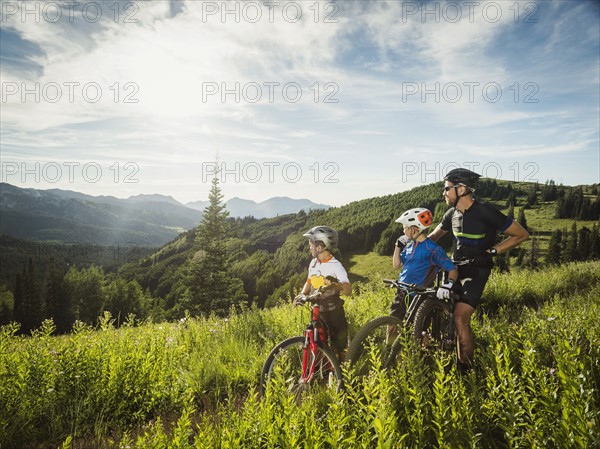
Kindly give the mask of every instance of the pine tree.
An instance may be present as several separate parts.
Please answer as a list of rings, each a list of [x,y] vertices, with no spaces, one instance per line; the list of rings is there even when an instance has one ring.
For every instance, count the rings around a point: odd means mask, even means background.
[[[577,239],[578,235],[577,230],[577,226],[576,222],[574,222],[569,233],[564,252],[563,261],[568,262],[576,261],[578,256],[577,251]]]
[[[527,265],[530,267],[537,267],[539,264],[538,259],[539,261],[539,240],[538,236],[534,234],[531,239],[531,248],[528,255]]]
[[[508,198],[506,202],[506,206],[510,208],[512,205],[513,209],[516,204],[516,199],[514,191],[511,190],[509,194]]]
[[[537,204],[537,195],[538,185],[536,182],[532,187],[531,191],[528,196],[527,198],[526,207],[529,208],[534,205]]]
[[[590,254],[590,258],[595,260],[600,259],[600,227],[595,224],[592,230],[591,235]]]
[[[512,202],[509,206],[508,212],[507,213],[507,217],[514,219],[514,205]]]
[[[21,333],[27,333],[36,328],[41,324],[44,318],[44,304],[41,295],[38,281],[33,260],[34,259],[30,258],[27,265],[23,267],[22,273],[17,276],[17,281],[15,299],[15,320],[21,323]]]
[[[550,264],[559,264],[561,260],[562,246],[562,233],[560,229],[556,229],[552,232],[549,244],[548,251],[546,258],[546,262]]]
[[[71,301],[71,297],[68,292],[65,284],[64,275],[56,266],[53,257],[49,263],[47,271],[45,286],[45,293],[46,317],[52,318],[59,333],[63,333],[68,332],[74,320],[74,312]]]
[[[590,257],[591,244],[592,242],[590,229],[584,226],[580,229],[578,233],[577,252],[577,260],[588,260]]]
[[[14,307],[14,295],[4,284],[0,284],[0,326],[7,324],[12,320]]]
[[[242,280],[232,276],[230,268],[231,264],[227,258],[225,241],[229,231],[228,214],[219,185],[218,171],[213,178],[209,196],[209,205],[205,208],[203,217],[198,229],[196,240],[196,252],[189,265],[189,291],[182,300],[181,308],[189,310],[192,314],[204,314],[215,313],[221,316],[226,315],[232,305],[236,305],[245,299]]]
[[[524,229],[529,230],[525,214],[525,206],[524,206],[520,208],[519,213],[518,221],[519,223]]]

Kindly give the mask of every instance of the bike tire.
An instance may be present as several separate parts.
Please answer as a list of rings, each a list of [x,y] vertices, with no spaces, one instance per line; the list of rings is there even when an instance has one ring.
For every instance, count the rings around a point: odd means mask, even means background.
[[[389,315],[377,318],[367,323],[360,329],[352,340],[348,349],[347,358],[356,375],[363,376],[367,374],[372,368],[374,362],[373,357],[378,356],[378,362],[382,368],[391,368],[395,363],[396,356],[399,348],[394,343],[404,325],[403,321],[393,316]],[[388,326],[397,326],[398,331],[393,341],[388,341],[387,330]]]
[[[287,386],[288,391],[298,394],[317,385],[330,387],[340,391],[342,387],[342,371],[338,360],[333,351],[326,347],[317,347],[317,359],[313,376],[308,383],[302,381],[302,364],[305,338],[300,336],[287,339],[281,342],[271,351],[262,368],[260,387],[261,393],[264,397],[270,379],[278,375]],[[330,374],[332,374],[335,385],[331,385]]]
[[[426,349],[433,348],[451,351],[456,349],[456,338],[453,324],[451,321],[451,306],[446,302],[436,299],[430,298],[423,302],[418,309],[415,315],[413,330],[413,334],[416,340],[420,343],[422,348]]]

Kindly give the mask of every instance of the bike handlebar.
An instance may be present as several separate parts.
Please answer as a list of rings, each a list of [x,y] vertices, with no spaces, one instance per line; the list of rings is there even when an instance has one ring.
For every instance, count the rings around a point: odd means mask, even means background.
[[[411,292],[420,293],[435,294],[437,291],[437,289],[432,287],[425,287],[421,285],[405,283],[397,280],[384,279],[383,282],[399,290],[406,290]],[[450,298],[456,300],[460,298],[458,294],[450,291]]]
[[[301,305],[307,302],[314,303],[312,304],[317,304],[319,299],[326,291],[330,290],[334,286],[322,286],[317,289],[313,292],[308,295],[303,294],[296,297],[294,301]]]

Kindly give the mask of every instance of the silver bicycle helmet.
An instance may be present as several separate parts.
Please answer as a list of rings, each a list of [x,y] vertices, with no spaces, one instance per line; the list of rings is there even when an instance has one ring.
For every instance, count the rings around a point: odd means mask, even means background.
[[[307,237],[314,242],[319,241],[323,242],[326,248],[329,250],[337,248],[338,244],[338,234],[336,230],[330,227],[326,226],[315,226],[304,234],[302,236]]]

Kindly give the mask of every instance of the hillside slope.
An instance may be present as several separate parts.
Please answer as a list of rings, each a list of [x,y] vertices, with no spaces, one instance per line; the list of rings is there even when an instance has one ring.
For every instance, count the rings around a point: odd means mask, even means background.
[[[401,226],[393,221],[405,210],[414,207],[426,207],[435,212],[435,220],[439,221],[447,207],[442,201],[441,182],[415,188],[409,191],[353,202],[344,206],[323,210],[304,212],[260,220],[233,220],[233,232],[228,244],[230,258],[233,264],[233,272],[242,279],[250,300],[260,306],[273,303],[280,297],[288,296],[298,289],[304,280],[304,272],[310,257],[302,233],[315,225],[330,225],[338,230],[342,255],[352,254],[353,261],[343,257],[352,276],[352,267],[362,260],[380,266],[376,253],[388,258],[392,253],[395,240],[401,233]],[[574,220],[554,220],[553,215],[558,200],[541,202],[541,198],[544,188],[532,183],[511,183],[503,181],[483,180],[478,189],[478,197],[508,214],[507,201],[512,197],[514,216],[522,207],[527,215],[535,216],[535,226],[530,229],[537,246],[535,258],[542,259],[551,232],[555,229],[561,229]],[[145,288],[149,288],[152,293],[167,300],[167,304],[174,304],[185,285],[182,268],[194,253],[195,230],[191,230],[165,246],[153,255],[137,262],[125,265],[120,273],[127,278],[135,279]],[[530,247],[531,241],[510,255],[514,258],[525,255]],[[448,234],[440,243],[450,250],[452,237]],[[592,228],[596,221],[580,221],[577,225]],[[373,273],[372,269],[361,267],[355,271],[362,273]],[[532,190],[536,190],[537,199],[530,205]],[[373,257],[363,258],[355,256],[374,252]],[[369,280],[363,275],[357,275],[353,280]]]

